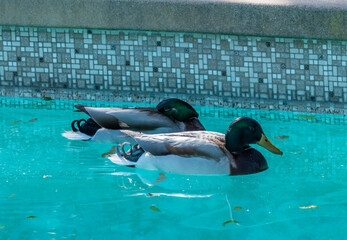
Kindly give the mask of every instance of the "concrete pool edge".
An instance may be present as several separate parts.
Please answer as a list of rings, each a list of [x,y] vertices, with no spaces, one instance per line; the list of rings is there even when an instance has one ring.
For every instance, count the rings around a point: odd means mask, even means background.
[[[0,25],[44,27],[85,28],[89,29],[140,30],[211,33],[216,34],[229,34],[253,36],[287,37],[296,38],[321,39],[347,40],[347,31],[345,27],[347,16],[347,3],[342,0],[327,2],[320,0],[314,2],[306,0],[302,1],[242,0],[202,0],[198,1],[188,0],[151,0],[141,1],[111,0],[107,1],[101,0],[63,0],[58,2],[53,0],[6,0],[0,2],[0,9],[7,9],[0,16]]]

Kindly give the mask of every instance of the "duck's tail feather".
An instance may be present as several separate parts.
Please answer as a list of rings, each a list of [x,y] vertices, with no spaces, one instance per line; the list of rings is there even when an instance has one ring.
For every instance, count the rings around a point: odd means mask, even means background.
[[[87,120],[83,119],[79,120],[75,120],[71,123],[71,127],[74,132],[76,132],[78,131],[90,136],[94,136],[97,131],[101,128],[92,118],[90,118]],[[77,129],[76,127],[77,124]]]
[[[108,157],[109,160],[114,163],[118,165],[131,167],[135,167],[136,163],[129,161],[119,154],[117,153],[115,154],[113,154]]]
[[[68,139],[73,140],[82,140],[86,141],[91,139],[92,137],[79,131],[67,131],[63,133],[62,132],[62,136],[63,136]]]
[[[83,119],[79,120],[74,120],[71,124],[72,131],[67,131],[62,134],[65,137],[71,140],[90,140],[101,127],[92,119],[90,118],[87,120]]]
[[[117,148],[117,153],[113,154],[109,158],[112,162],[118,165],[122,165],[132,167],[136,166],[137,160],[141,157],[144,152],[144,150],[137,144],[132,146],[130,143],[126,142],[123,143],[118,145]],[[131,148],[127,151],[124,150],[124,147],[128,145]]]

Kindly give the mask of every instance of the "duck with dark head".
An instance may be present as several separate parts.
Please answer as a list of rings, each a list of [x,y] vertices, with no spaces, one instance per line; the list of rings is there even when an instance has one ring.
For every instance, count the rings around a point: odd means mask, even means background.
[[[116,164],[136,167],[144,169],[153,170],[182,174],[225,174],[236,175],[256,173],[266,170],[268,166],[266,161],[262,154],[257,150],[251,147],[250,144],[256,144],[263,147],[271,152],[275,154],[282,155],[283,153],[267,139],[259,123],[253,119],[246,117],[240,117],[232,122],[225,134],[207,131],[198,131],[157,134],[150,135],[126,130],[122,131],[133,139],[137,143],[125,153],[124,148],[125,143],[118,149],[117,154],[112,155],[109,159]]]
[[[231,168],[231,174],[245,174],[262,171],[268,168],[267,162],[261,153],[257,150],[249,146],[249,144],[256,144],[263,147],[274,154],[283,155],[283,154],[276,146],[271,143],[265,135],[259,123],[251,118],[246,117],[242,117],[233,121],[229,127],[227,131],[225,136],[226,142],[226,147],[228,151],[232,153],[236,163],[237,163],[237,168]]]
[[[79,120],[74,120],[71,125],[73,131],[67,131],[63,133],[63,136],[71,140],[89,140],[97,142],[103,142],[120,143],[125,141],[124,135],[119,131],[125,129],[135,131],[143,132],[148,134],[203,130],[205,129],[198,119],[199,114],[195,111],[193,107],[186,102],[179,99],[172,98],[161,101],[156,107],[115,108],[104,108],[90,107],[82,105],[75,105],[77,112],[83,112],[91,117],[87,120],[83,119]]]

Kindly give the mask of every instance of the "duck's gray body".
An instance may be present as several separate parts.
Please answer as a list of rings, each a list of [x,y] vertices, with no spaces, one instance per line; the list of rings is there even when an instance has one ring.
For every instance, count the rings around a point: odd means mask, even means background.
[[[64,136],[72,140],[89,140],[99,142],[106,142],[119,143],[128,140],[124,138],[120,130],[129,130],[141,132],[149,134],[178,132],[187,131],[205,130],[205,129],[198,119],[198,115],[190,105],[178,99],[165,100],[156,107],[118,108],[99,108],[80,105],[75,106],[80,112],[84,112],[91,117],[99,128],[91,133],[85,132],[81,129],[76,129],[63,133]],[[177,107],[172,107],[171,104],[173,102],[181,104]],[[163,104],[166,103],[167,100],[170,104]]]
[[[269,141],[264,134],[259,124],[255,120],[245,117],[241,117],[232,122],[225,135],[217,132],[202,131],[184,132],[161,134],[154,134],[150,135],[132,131],[124,130],[122,132],[133,139],[136,143],[128,152],[119,151],[108,158],[116,164],[130,166],[150,170],[158,170],[166,172],[182,174],[226,174],[235,175],[255,173],[262,171],[268,168],[267,162],[261,153],[255,149],[250,147],[248,144],[257,144],[276,154],[282,155],[282,152]]]

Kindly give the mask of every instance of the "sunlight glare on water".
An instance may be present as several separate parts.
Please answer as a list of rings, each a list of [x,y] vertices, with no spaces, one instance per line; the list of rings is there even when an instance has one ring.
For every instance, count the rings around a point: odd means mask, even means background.
[[[169,174],[164,173],[166,179],[154,184],[160,176],[158,172],[117,166],[101,155],[110,150],[113,145],[79,141],[70,141],[60,135],[65,130],[70,130],[70,124],[73,119],[87,117],[83,114],[60,110],[0,108],[1,113],[0,118],[0,239],[164,239],[223,239],[344,239],[347,219],[347,183],[346,179],[347,161],[347,125],[329,125],[314,123],[294,123],[257,119],[269,139],[284,152],[283,156],[275,155],[257,146],[268,161],[269,169],[260,173],[242,176],[200,176]],[[218,118],[201,118],[202,122],[208,130],[225,133],[226,129],[234,119]]]

